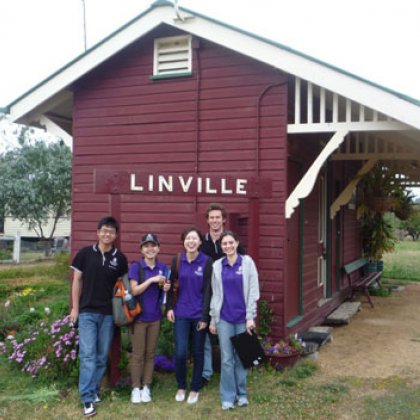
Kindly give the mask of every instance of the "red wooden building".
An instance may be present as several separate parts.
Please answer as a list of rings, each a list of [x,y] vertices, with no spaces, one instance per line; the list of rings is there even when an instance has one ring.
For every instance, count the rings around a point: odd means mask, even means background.
[[[378,159],[393,161],[414,185],[420,179],[416,166],[420,160],[420,103],[283,46],[185,9],[174,10],[171,2],[156,1],[148,10],[8,106],[8,111],[14,121],[32,125],[40,125],[55,133],[73,137],[72,251],[95,240],[95,225],[100,217],[111,213],[121,220],[121,247],[130,260],[138,258],[139,236],[151,230],[161,238],[162,260],[169,264],[170,257],[180,249],[180,233],[184,227],[195,224],[206,230],[204,212],[209,202],[221,202],[228,208],[230,228],[238,231],[248,251],[258,263],[263,297],[270,302],[275,314],[274,334],[283,336],[321,322],[348,295],[348,285],[341,271],[342,265],[361,256],[360,228],[351,198],[358,181],[356,173],[368,171]]]

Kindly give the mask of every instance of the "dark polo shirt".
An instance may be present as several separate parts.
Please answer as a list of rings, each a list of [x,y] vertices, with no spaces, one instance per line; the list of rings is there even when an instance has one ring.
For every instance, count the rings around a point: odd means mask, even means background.
[[[215,242],[214,243],[209,233],[207,232],[204,237],[203,242],[200,248],[201,251],[212,258],[213,262],[221,258],[226,255],[222,251],[220,239]],[[240,242],[237,250],[238,254],[243,255],[245,254],[245,249]]]
[[[98,247],[98,243],[93,245],[83,248],[77,253],[71,265],[73,269],[82,273],[83,285],[80,298],[79,308],[79,312],[89,312],[100,313],[106,315],[112,315],[112,302],[113,290],[116,280],[128,272],[128,265],[127,260],[124,254],[114,247],[110,251],[103,254]]]

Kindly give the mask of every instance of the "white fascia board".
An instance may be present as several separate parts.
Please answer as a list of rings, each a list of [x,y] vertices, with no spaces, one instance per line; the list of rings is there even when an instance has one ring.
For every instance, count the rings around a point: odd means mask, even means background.
[[[146,34],[160,24],[165,22],[172,25],[175,14],[173,7],[160,7],[150,11],[140,19],[134,21],[118,33],[92,49],[48,79],[38,87],[14,103],[10,107],[10,118],[15,121],[30,112],[53,96],[108,59],[127,46]]]
[[[402,99],[391,93],[363,81],[305,57],[262,39],[200,17],[195,18],[184,22],[178,21],[171,23],[178,28],[204,38],[279,69],[285,72],[303,79],[385,114],[420,130],[420,107]]]

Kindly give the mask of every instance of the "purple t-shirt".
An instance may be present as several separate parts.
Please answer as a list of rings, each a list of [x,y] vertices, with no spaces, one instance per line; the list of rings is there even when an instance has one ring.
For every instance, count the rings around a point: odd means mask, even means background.
[[[203,310],[203,295],[204,273],[206,264],[209,257],[200,251],[194,261],[188,262],[184,251],[181,256],[179,268],[179,273],[178,277],[179,281],[179,285],[178,298],[174,310],[176,317],[192,319],[201,319]]]
[[[223,297],[223,301],[220,315],[221,319],[227,322],[236,324],[245,323],[246,321],[246,306],[244,298],[243,285],[242,258],[239,254],[237,259],[233,266],[229,265],[226,257],[222,262],[222,275]]]
[[[137,295],[136,298],[140,303],[143,311],[137,316],[136,320],[148,322],[156,321],[162,318],[161,308],[163,292],[159,287],[158,283],[152,283],[141,295]],[[142,266],[144,273],[144,281],[159,274],[166,275],[168,269],[165,264],[158,261],[157,260],[155,266],[152,270],[145,262],[143,258],[139,263],[137,262],[131,264],[129,269],[128,276],[130,280],[135,280],[139,285],[140,281],[139,264]]]

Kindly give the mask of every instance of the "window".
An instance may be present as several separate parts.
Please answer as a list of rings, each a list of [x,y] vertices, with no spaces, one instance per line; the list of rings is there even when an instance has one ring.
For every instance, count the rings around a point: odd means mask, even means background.
[[[177,77],[191,75],[192,71],[192,50],[191,46],[192,37],[189,35],[185,36],[178,36],[156,39],[154,42],[154,61],[153,78]]]

